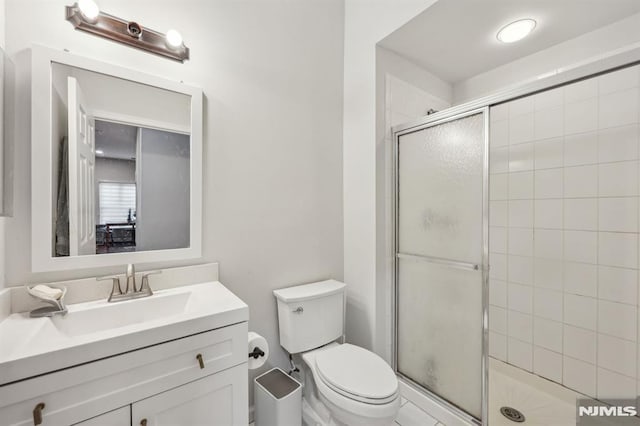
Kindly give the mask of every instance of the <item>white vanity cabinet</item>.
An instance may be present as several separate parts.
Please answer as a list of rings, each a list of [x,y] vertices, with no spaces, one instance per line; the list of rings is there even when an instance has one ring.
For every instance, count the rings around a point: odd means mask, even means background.
[[[40,404],[45,404],[41,411],[42,425],[130,425],[169,425],[173,426],[210,425],[248,425],[247,321],[196,334],[27,379],[0,386],[0,425],[34,425],[34,410]],[[135,339],[135,333],[129,337]]]

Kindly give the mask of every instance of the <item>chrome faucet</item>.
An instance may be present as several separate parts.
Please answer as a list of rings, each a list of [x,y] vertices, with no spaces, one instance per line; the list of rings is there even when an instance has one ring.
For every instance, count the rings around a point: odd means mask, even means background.
[[[150,296],[154,294],[149,285],[149,276],[162,273],[160,270],[147,272],[143,273],[141,285],[139,289],[136,288],[135,269],[134,264],[128,264],[126,271],[126,286],[123,293],[120,281],[120,276],[108,276],[95,278],[97,281],[108,280],[112,280],[112,289],[107,301],[110,302],[115,302]]]

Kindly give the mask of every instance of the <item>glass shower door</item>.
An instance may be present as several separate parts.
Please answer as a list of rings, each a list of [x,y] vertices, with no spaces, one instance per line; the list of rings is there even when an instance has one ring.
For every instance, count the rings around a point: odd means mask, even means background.
[[[397,133],[396,274],[396,368],[399,373],[452,405],[478,419],[482,418],[484,376],[483,339],[485,319],[483,296],[486,287],[485,276],[487,226],[486,217],[486,136],[485,109],[451,119]]]

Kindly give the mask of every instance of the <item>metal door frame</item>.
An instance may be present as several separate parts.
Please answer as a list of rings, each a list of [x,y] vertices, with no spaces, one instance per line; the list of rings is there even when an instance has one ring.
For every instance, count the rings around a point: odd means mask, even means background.
[[[451,115],[434,117],[427,116],[422,121],[398,130],[393,129],[393,224],[393,258],[392,325],[392,333],[393,347],[392,354],[394,371],[398,376],[422,390],[430,397],[446,407],[456,415],[469,422],[477,424],[487,424],[484,419],[488,419],[488,240],[489,224],[488,220],[489,206],[488,186],[489,170],[489,107],[485,106],[461,112],[452,111]],[[460,119],[469,117],[478,114],[483,114],[483,156],[482,165],[483,169],[482,198],[482,224],[481,265],[424,256],[412,256],[399,253],[398,229],[399,225],[399,142],[401,136],[412,133]],[[398,296],[398,259],[409,258],[424,258],[433,263],[445,264],[451,267],[482,271],[482,315],[480,319],[482,338],[481,373],[481,419],[476,418],[459,407],[414,381],[398,371],[398,308],[397,304]]]

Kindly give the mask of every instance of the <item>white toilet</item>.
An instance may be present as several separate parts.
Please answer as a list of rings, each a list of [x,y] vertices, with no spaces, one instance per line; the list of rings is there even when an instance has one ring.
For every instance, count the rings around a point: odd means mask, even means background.
[[[345,294],[346,284],[333,280],[319,282],[275,290],[273,294],[277,297],[280,340],[281,346],[297,360],[301,354],[300,379],[303,384],[303,421],[308,426],[323,425],[375,426],[392,424],[400,407],[400,398],[397,378],[390,366],[379,356],[363,348],[345,343],[339,344],[335,341],[344,335]]]

